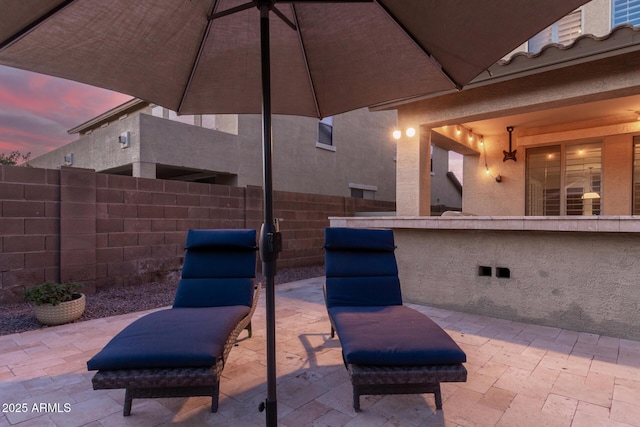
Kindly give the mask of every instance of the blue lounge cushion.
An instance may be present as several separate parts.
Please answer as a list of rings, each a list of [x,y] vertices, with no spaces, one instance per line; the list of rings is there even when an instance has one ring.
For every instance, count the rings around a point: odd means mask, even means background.
[[[184,307],[209,307],[224,306],[243,305],[249,307],[252,305],[254,286],[254,278],[194,278],[192,279],[181,279],[174,300],[173,308]]]
[[[395,248],[393,230],[369,229],[327,228],[325,234],[326,307],[343,306],[369,306],[402,305],[402,298],[397,265],[394,253]]]
[[[251,312],[249,307],[242,305],[204,308],[174,308],[151,313],[135,321],[119,333],[97,354],[87,362],[88,370],[137,369],[152,368],[212,367],[223,354],[225,342],[240,320]]]
[[[331,307],[328,311],[340,340],[345,361],[349,364],[394,366],[392,365],[428,365],[466,363],[466,355],[447,333],[427,316],[406,306],[390,306],[351,307],[345,306]]]
[[[219,278],[250,277],[255,277],[256,256],[256,252],[215,250],[195,249],[187,249],[187,253],[184,260],[182,271],[182,278],[204,278],[208,277]]]
[[[336,227],[334,228],[325,228],[325,249],[329,251],[338,250],[344,251],[393,252],[395,248],[393,230],[344,228]]]
[[[189,230],[187,236],[186,245],[186,249],[203,250],[203,249],[210,250],[239,251],[256,252],[256,231],[252,229],[212,229],[210,230]]]
[[[399,280],[397,276],[386,276],[381,277],[348,277],[326,278],[326,304],[328,308],[339,306],[372,306],[395,305],[402,305],[401,289]]]
[[[189,230],[187,237],[186,252],[179,284],[174,302],[174,307],[199,307],[241,305],[252,306],[256,259],[256,230]]]

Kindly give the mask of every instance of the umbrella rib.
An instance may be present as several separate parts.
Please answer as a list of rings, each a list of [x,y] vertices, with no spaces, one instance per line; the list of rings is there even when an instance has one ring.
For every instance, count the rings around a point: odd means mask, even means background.
[[[197,68],[203,53],[205,44],[211,29],[212,21],[217,18],[231,14],[248,8],[248,5],[254,6],[250,3],[238,7],[226,10],[222,12],[216,13],[215,12],[219,3],[217,0],[213,3],[210,13],[207,18],[207,25],[200,42],[197,54],[195,58],[186,84],[183,92],[176,112],[180,114],[186,99],[186,97],[195,76],[195,72]]]
[[[207,39],[209,34],[212,21],[210,19],[208,22],[199,46],[198,52],[195,58],[186,84],[184,89],[176,112],[179,113],[181,112],[186,99],[187,93],[188,93],[195,75],[196,70],[203,52],[206,39]]]
[[[59,12],[77,0],[68,0],[55,7],[15,33],[0,43],[0,50],[1,50],[9,46],[36,28],[51,17]]]
[[[319,106],[314,83],[309,66],[308,60],[305,47],[304,41],[301,33],[297,15],[294,4],[292,2],[291,8],[297,35],[299,41],[303,59],[310,86],[312,96],[314,104],[318,117],[322,117]]]
[[[463,85],[455,80],[444,68],[419,41],[409,30],[406,26],[402,24],[389,8],[384,4],[382,0],[373,0],[384,12],[401,30],[423,53],[440,71],[458,90],[462,90]]]
[[[274,6],[271,10],[277,16],[286,24],[295,31],[297,31],[297,25],[292,22],[279,10]]]
[[[210,21],[218,18],[233,14],[237,12],[243,11],[256,6],[254,2],[250,2],[231,8],[227,9],[223,11],[210,14],[208,18]]]

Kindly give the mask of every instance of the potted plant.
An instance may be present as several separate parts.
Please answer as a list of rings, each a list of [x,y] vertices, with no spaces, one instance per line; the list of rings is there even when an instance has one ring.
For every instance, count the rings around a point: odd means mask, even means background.
[[[74,282],[58,283],[49,281],[25,290],[24,295],[25,300],[35,303],[34,310],[36,319],[46,325],[59,325],[73,321],[81,317],[84,312],[86,305],[85,295],[79,292],[82,288],[82,284]]]

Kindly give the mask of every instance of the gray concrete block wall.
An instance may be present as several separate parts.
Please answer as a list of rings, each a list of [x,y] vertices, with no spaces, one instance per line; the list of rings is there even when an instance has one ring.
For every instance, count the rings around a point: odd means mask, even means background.
[[[183,250],[187,230],[198,228],[251,228],[259,230],[262,220],[262,189],[258,187],[240,187],[159,180],[96,173],[92,170],[68,167],[51,170],[0,165],[0,303],[20,301],[25,288],[50,280],[84,282],[87,293],[112,286],[129,286],[161,280],[179,273],[183,258]],[[274,192],[275,217],[281,219],[284,247],[278,262],[279,268],[322,264],[324,259],[322,249],[324,228],[329,225],[328,216],[350,216],[359,211],[393,211],[394,203],[341,197],[287,192]]]

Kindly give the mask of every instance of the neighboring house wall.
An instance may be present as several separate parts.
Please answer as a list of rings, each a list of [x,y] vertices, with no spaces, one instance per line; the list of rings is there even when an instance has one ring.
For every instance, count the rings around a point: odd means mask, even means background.
[[[64,167],[57,170],[0,165],[0,303],[21,301],[23,289],[49,280],[85,282],[87,293],[107,287],[141,284],[161,280],[180,272],[187,229],[203,228],[259,228],[262,221],[262,190],[256,187],[243,187],[140,178],[96,173],[92,170]],[[329,216],[351,216],[359,212],[394,211],[394,203],[341,197],[276,191],[274,195],[275,217],[279,219],[283,238],[283,249],[277,265],[282,268],[322,264],[324,259],[322,248],[324,232]]]
[[[55,168],[64,164],[65,156],[73,153],[73,166],[154,179],[156,167],[181,168],[198,172],[211,171],[217,173],[216,183],[243,186],[249,185],[262,186],[262,160],[261,119],[259,115],[237,115],[237,134],[222,132],[149,115],[152,109],[144,104],[139,112],[130,112],[127,116],[109,118],[104,127],[98,122],[90,133],[81,135],[80,139],[29,161],[34,167]],[[318,144],[318,119],[290,116],[273,116],[273,146],[274,188],[278,190],[350,197],[352,187],[374,189],[376,200],[395,201],[395,142],[390,135],[397,123],[395,111],[375,112],[362,109],[333,117],[332,145]],[[117,138],[125,131],[130,131],[131,146],[122,150]]]

